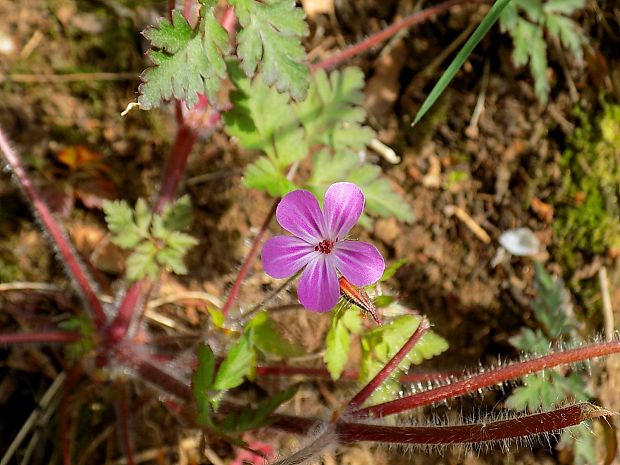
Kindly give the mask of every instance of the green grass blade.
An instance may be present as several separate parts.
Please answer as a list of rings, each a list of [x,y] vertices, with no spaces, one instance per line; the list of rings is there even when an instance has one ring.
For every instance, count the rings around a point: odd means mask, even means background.
[[[419,122],[432,106],[448,85],[462,66],[473,50],[498,19],[501,13],[511,0],[497,0],[483,19],[472,35],[467,41],[444,73],[433,88],[423,103],[416,115],[412,125],[413,126]]]

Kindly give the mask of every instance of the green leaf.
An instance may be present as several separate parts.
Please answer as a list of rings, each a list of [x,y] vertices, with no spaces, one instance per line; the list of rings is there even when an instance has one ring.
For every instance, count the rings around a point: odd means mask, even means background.
[[[547,353],[549,349],[550,342],[540,330],[533,331],[531,328],[523,328],[519,335],[514,336],[509,339],[510,343],[516,348],[524,352],[532,354],[541,355]]]
[[[342,324],[346,327],[347,330],[354,334],[358,335],[362,333],[362,318],[359,311],[355,311],[355,309],[350,309],[342,313],[341,320]]]
[[[226,318],[222,312],[222,311],[216,308],[209,305],[207,308],[207,310],[211,318],[212,323],[217,327],[219,328],[223,328],[224,326],[225,320]]]
[[[222,363],[219,369],[213,386],[215,390],[223,391],[237,387],[242,383],[245,376],[252,372],[255,364],[255,353],[252,346],[252,335],[250,331],[243,334],[237,342],[229,350],[225,360]]]
[[[366,206],[368,211],[378,216],[386,218],[393,216],[402,221],[411,223],[414,219],[412,210],[408,203],[393,189],[391,184],[387,179],[380,177],[381,171],[378,166],[365,164],[348,175],[347,180],[356,184],[361,188],[365,195],[366,199]]]
[[[416,114],[412,126],[418,123],[431,107],[449,84],[474,49],[497,20],[502,11],[512,0],[497,0],[485,16],[482,21],[461,49],[457,55],[431,91]]]
[[[326,190],[332,183],[345,179],[358,185],[364,193],[366,198],[366,206],[369,212],[377,216],[384,217],[394,216],[401,221],[410,222],[414,219],[411,208],[398,193],[394,191],[390,182],[386,179],[381,177],[381,171],[378,166],[360,163],[359,158],[351,151],[338,152],[331,156],[327,151],[320,151],[315,156],[313,164],[313,172],[307,183],[308,189],[320,199],[324,196]]]
[[[281,197],[298,188],[292,181],[288,180],[284,173],[274,165],[270,159],[265,157],[261,157],[254,163],[247,166],[242,183],[247,187],[252,188],[267,192],[275,197]]]
[[[544,3],[543,8],[546,13],[556,13],[567,15],[572,15],[576,11],[582,9],[586,7],[586,0],[548,0]]]
[[[248,327],[253,328],[254,342],[255,346],[263,352],[274,354],[281,357],[289,357],[299,355],[304,352],[301,348],[289,342],[284,338],[273,320],[268,315],[266,311],[261,312],[248,323]]]
[[[282,172],[284,168],[292,163],[305,157],[308,152],[308,146],[302,130],[290,104],[288,95],[278,93],[275,89],[256,79],[251,81],[242,74],[235,65],[231,64],[229,72],[236,87],[235,91],[231,92],[231,102],[234,108],[230,111],[224,113],[224,118],[226,130],[230,136],[236,137],[240,146],[247,149],[255,149],[264,151],[278,169]]]
[[[321,150],[314,155],[312,164],[313,168],[312,174],[306,183],[317,197],[317,198],[322,199],[328,187],[332,184],[346,178],[353,170],[359,167],[360,163],[359,157],[353,152],[347,151],[338,152],[332,155],[328,150]]]
[[[162,211],[161,216],[165,228],[169,230],[175,230],[179,231],[188,228],[191,224],[193,219],[191,203],[188,195],[184,195],[171,204],[167,204]]]
[[[253,76],[260,62],[260,74],[263,82],[269,86],[274,85],[279,92],[288,92],[296,100],[304,100],[308,88],[309,70],[305,60],[305,52],[300,38],[308,34],[308,27],[304,20],[304,13],[302,9],[295,6],[295,0],[265,0],[261,2],[253,0],[230,0],[230,4],[234,7],[242,29],[237,35],[238,44],[237,53],[241,61],[241,67],[247,76]]]
[[[208,423],[210,419],[211,409],[210,399],[213,386],[215,367],[215,357],[209,345],[201,344],[198,351],[198,364],[193,376],[192,390],[198,410],[198,423],[204,425]]]
[[[361,383],[367,382],[380,370],[382,366],[396,354],[419,325],[420,317],[409,315],[403,315],[389,323],[374,329],[362,336],[362,362],[360,376]],[[447,341],[432,331],[427,331],[403,360],[399,366],[401,370],[406,370],[412,364],[419,364],[447,350],[448,346]],[[392,376],[398,376],[397,369]]]
[[[145,241],[136,246],[135,250],[129,257],[127,261],[127,277],[131,280],[138,280],[148,276],[149,277],[153,278],[157,275],[158,269],[156,258],[158,251],[157,247],[151,241]]]
[[[534,261],[535,277],[535,285],[537,292],[536,298],[532,302],[532,308],[537,319],[543,326],[550,337],[555,340],[570,336],[572,328],[568,316],[571,311],[570,296],[564,285],[563,281],[559,278],[555,278],[546,272],[542,264]]]
[[[283,391],[279,392],[260,402],[255,410],[249,409],[245,409],[239,412],[235,412],[228,415],[219,426],[220,429],[228,433],[238,433],[249,430],[256,429],[269,425],[271,423],[269,416],[276,411],[278,407],[292,398],[299,389],[299,385],[294,385]]]
[[[542,19],[543,15],[543,8],[542,4],[540,0],[515,0],[516,5],[520,8],[524,10],[530,20],[536,23]]]
[[[209,99],[214,100],[222,79],[226,77],[226,67],[223,55],[229,53],[230,49],[227,32],[213,16],[213,2],[203,2],[200,12],[200,19],[196,31],[192,29],[182,14],[175,9],[172,13],[172,23],[166,19],[162,19],[157,27],[148,27],[143,34],[151,43],[152,47],[147,54],[155,66],[147,69],[141,75],[142,82],[138,89],[140,94],[138,98],[141,108],[146,110],[159,106],[162,100],[167,100],[173,97],[185,101],[190,108],[198,102],[198,94],[205,93]]]
[[[534,79],[535,93],[542,104],[547,103],[550,87],[547,71],[548,66],[547,59],[547,46],[544,39],[543,30],[540,28],[530,29],[530,70]]]
[[[569,18],[558,15],[547,14],[545,24],[550,34],[559,39],[564,47],[568,48],[577,61],[581,62],[583,59],[583,46],[586,40],[578,25],[574,21]]]
[[[407,258],[403,258],[392,263],[386,268],[382,276],[379,280],[381,282],[387,281],[389,279],[403,266],[407,264],[409,260]]]
[[[188,270],[184,262],[184,252],[170,248],[166,248],[159,251],[156,256],[157,263],[161,266],[172,272],[176,274],[181,275],[187,274]]]
[[[129,249],[134,247],[145,238],[135,225],[133,217],[133,211],[125,201],[113,201],[103,200],[103,210],[105,215],[105,219],[109,229],[113,234],[112,242],[120,247]]]
[[[337,380],[341,375],[348,358],[350,339],[349,335],[341,319],[334,317],[329,331],[326,337],[326,348],[324,358],[328,370],[332,379]]]
[[[370,128],[361,124],[366,119],[366,113],[362,105],[363,99],[364,76],[361,70],[355,67],[348,67],[341,72],[333,71],[328,78],[326,71],[319,69],[313,74],[307,98],[302,102],[293,105],[294,111],[304,127],[307,139],[310,145],[319,144],[327,146],[337,150],[349,149],[355,151],[361,150],[374,138],[374,131]]]
[[[166,247],[176,250],[184,254],[192,247],[196,246],[198,244],[198,240],[190,235],[179,231],[173,231],[168,234],[166,241]]]
[[[134,216],[137,229],[139,233],[142,237],[148,237],[149,232],[149,228],[151,224],[152,215],[150,210],[146,202],[143,198],[139,198],[136,203]]]

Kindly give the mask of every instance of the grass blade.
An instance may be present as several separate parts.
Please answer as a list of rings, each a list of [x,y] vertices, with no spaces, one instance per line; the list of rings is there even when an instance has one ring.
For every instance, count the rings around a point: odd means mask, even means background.
[[[428,111],[439,97],[460,69],[473,50],[495,23],[503,10],[511,0],[497,0],[483,19],[472,35],[467,41],[433,88],[418,111],[412,124],[412,126],[416,125]]]

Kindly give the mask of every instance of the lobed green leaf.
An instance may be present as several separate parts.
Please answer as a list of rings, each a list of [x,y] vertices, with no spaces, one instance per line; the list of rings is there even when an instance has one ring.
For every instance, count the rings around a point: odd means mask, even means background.
[[[141,75],[142,83],[138,88],[139,94],[138,101],[142,109],[146,110],[159,106],[162,101],[173,97],[185,101],[190,108],[198,102],[198,94],[206,94],[209,99],[214,100],[222,79],[226,77],[226,65],[223,56],[231,51],[227,33],[214,17],[211,2],[204,2],[201,8],[199,25],[193,30],[182,14],[175,9],[172,13],[172,22],[162,18],[158,26],[146,29],[143,34],[151,43],[152,48],[146,53],[155,66],[146,69]]]
[[[304,20],[304,11],[296,6],[294,0],[266,0],[261,2],[253,0],[230,0],[230,4],[234,7],[242,29],[237,36],[238,45],[237,54],[241,60],[241,67],[247,76],[253,76],[259,67],[262,81],[269,86],[274,85],[279,92],[288,92],[296,100],[304,100],[308,88],[309,70],[305,60],[305,52],[300,38],[308,34],[308,27]]]
[[[255,364],[255,353],[252,344],[252,332],[248,331],[242,335],[238,341],[230,348],[225,359],[222,363],[215,378],[213,386],[214,390],[223,391],[237,387],[243,382],[244,377],[248,375],[253,371]]]
[[[332,324],[326,336],[326,347],[324,355],[324,359],[326,363],[327,369],[332,379],[337,380],[341,375],[348,358],[350,342],[350,338],[347,330],[341,319],[334,317],[332,320]]]

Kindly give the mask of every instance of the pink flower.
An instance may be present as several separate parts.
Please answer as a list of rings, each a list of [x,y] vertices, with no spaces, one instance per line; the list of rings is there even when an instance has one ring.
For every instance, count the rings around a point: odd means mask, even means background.
[[[298,297],[301,304],[311,310],[321,312],[328,311],[336,305],[340,294],[338,279],[338,273],[342,274],[348,281],[357,286],[364,286],[376,282],[382,275],[385,268],[384,260],[377,248],[370,244],[345,239],[350,230],[357,222],[364,208],[365,198],[360,188],[353,183],[341,182],[330,186],[325,195],[323,212],[313,194],[304,190],[296,190],[286,195],[279,204],[276,211],[276,217],[280,225],[295,236],[276,236],[265,243],[262,253],[263,266],[266,273],[275,278],[288,278],[303,269],[298,288]]]

